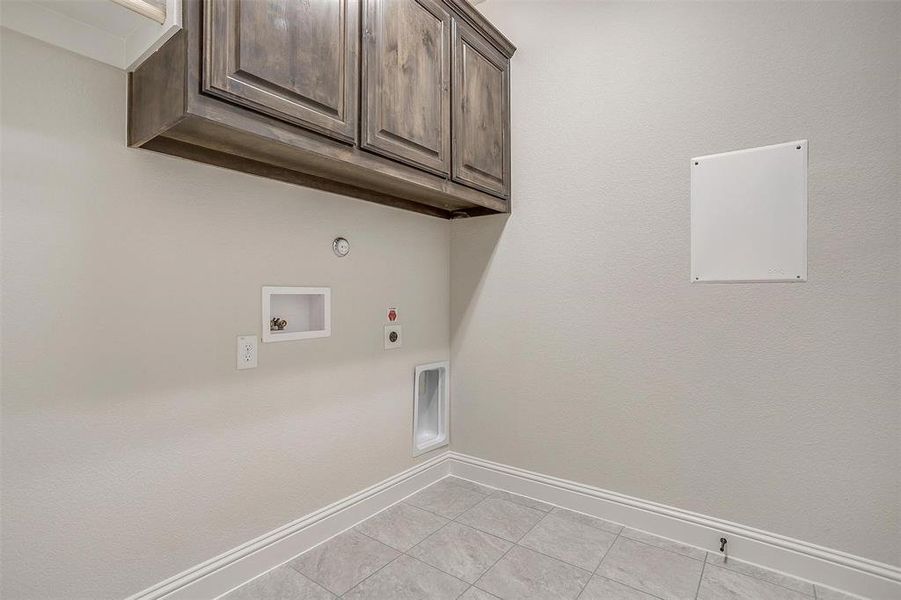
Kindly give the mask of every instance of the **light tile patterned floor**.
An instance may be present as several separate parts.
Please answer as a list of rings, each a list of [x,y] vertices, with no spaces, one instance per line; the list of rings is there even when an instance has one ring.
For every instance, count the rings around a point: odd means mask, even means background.
[[[798,579],[722,556],[548,504],[450,476],[428,488],[224,596],[221,600],[321,600],[341,598],[352,600],[808,600],[851,600],[855,598]]]

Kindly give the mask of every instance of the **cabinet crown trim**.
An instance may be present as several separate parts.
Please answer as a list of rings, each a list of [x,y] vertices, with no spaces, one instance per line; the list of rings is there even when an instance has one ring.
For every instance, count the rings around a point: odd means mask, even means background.
[[[484,34],[489,41],[508,59],[514,55],[516,48],[512,42],[507,38],[480,12],[467,0],[444,0],[445,3],[453,8],[468,24]]]

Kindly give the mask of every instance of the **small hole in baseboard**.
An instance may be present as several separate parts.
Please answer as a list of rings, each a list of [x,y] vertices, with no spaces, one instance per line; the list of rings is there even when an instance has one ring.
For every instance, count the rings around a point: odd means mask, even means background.
[[[800,150],[802,147],[803,146],[798,145],[800,146],[796,146],[796,149]]]

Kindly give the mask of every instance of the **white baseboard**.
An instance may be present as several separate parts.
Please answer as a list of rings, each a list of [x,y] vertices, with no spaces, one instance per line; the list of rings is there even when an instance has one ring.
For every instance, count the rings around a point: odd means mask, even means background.
[[[283,563],[345,530],[350,528],[416,492],[447,476],[449,471],[448,453],[444,453],[346,498],[279,528],[185,571],[126,599],[128,600],[210,600],[220,596],[261,574]]]
[[[559,506],[615,522],[709,551],[718,552],[720,537],[727,537],[730,554],[733,558],[876,600],[901,600],[901,567],[889,565],[828,548],[734,523],[581,484],[496,463],[454,452],[449,452],[450,474],[485,485],[500,488]]]
[[[901,597],[901,568],[734,523],[577,483],[492,462],[450,451],[419,464],[397,475],[242,545],[132,596],[128,600],[212,600],[304,552],[450,474],[488,486],[495,487],[615,522],[710,551],[718,551],[720,537],[727,537],[731,557],[876,600],[896,600]]]

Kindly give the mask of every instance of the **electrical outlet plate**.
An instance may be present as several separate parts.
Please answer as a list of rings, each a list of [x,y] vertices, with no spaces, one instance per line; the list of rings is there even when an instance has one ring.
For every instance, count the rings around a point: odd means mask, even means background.
[[[258,363],[258,340],[256,335],[248,336],[237,336],[237,370],[256,368]]]
[[[384,329],[384,349],[394,349],[402,346],[402,326],[398,325],[387,325]]]

